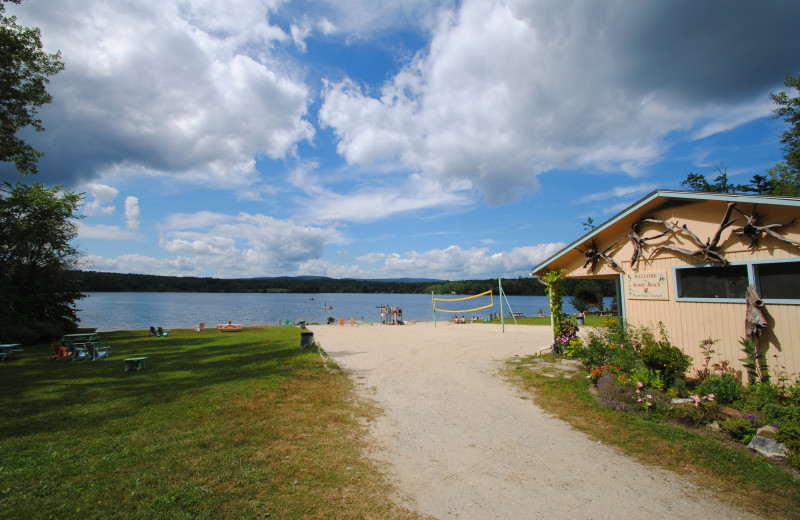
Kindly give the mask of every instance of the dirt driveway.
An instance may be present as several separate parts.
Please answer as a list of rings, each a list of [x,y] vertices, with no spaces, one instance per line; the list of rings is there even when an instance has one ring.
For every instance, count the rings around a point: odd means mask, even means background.
[[[549,327],[507,326],[503,335],[497,325],[476,324],[422,323],[405,326],[312,326],[315,341],[355,379],[363,395],[375,400],[384,411],[371,430],[374,441],[372,457],[387,464],[387,473],[402,495],[398,500],[411,509],[442,519],[486,519],[717,518],[722,519],[755,518],[718,502],[707,491],[694,487],[677,474],[644,466],[572,429],[569,425],[544,413],[528,399],[523,399],[496,373],[502,362],[516,355],[529,355],[551,340]]]

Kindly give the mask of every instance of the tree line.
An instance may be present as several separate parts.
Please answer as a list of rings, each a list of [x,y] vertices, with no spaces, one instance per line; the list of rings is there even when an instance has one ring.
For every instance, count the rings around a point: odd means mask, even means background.
[[[419,294],[477,294],[493,289],[497,293],[497,279],[446,281],[441,282],[346,279],[337,279],[325,277],[292,277],[225,279],[206,277],[182,277],[85,271],[75,271],[81,292],[198,292],[221,293],[388,293]],[[536,278],[520,277],[515,279],[502,279],[502,288],[507,295],[545,295],[545,288]],[[613,296],[615,292],[613,280],[597,280],[596,287],[603,296]],[[573,294],[580,281],[569,279],[564,281],[564,287],[567,294]]]

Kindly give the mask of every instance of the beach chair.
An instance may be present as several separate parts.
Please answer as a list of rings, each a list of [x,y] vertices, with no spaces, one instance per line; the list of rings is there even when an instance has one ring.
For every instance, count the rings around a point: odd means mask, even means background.
[[[353,327],[354,325],[355,327],[355,320],[354,318],[350,318],[349,322],[349,326]]]
[[[105,347],[95,344],[88,344],[87,347],[89,354],[89,356],[92,361],[104,358],[109,356],[109,347]]]
[[[340,318],[338,323],[340,327],[341,326],[344,326],[345,322],[345,320],[344,318]]]
[[[66,350],[60,342],[52,342],[51,344],[49,360],[62,360],[66,354]]]
[[[165,330],[161,327],[158,327],[156,328],[157,332],[157,336],[160,337],[167,337],[170,331],[169,330]]]
[[[197,327],[195,327],[195,331],[199,332],[203,332],[205,328],[205,323],[201,321]]]

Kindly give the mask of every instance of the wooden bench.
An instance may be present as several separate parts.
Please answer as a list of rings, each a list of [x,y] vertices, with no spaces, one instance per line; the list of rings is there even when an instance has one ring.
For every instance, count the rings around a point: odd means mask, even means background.
[[[242,331],[242,324],[237,324],[230,323],[226,324],[217,324],[218,332],[229,331]]]
[[[145,368],[145,361],[148,357],[136,357],[124,359],[125,367],[125,373],[131,370],[135,370],[140,371]]]

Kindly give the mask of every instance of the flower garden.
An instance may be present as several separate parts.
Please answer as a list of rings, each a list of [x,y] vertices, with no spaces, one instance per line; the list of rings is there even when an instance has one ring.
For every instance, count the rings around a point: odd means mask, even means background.
[[[742,340],[743,363],[747,374],[736,373],[730,366],[730,360],[718,359],[711,338],[700,345],[705,357],[700,369],[690,370],[692,359],[671,343],[661,324],[658,331],[643,327],[621,327],[615,318],[579,337],[577,328],[563,316],[557,323],[554,353],[581,360],[586,369],[598,402],[604,407],[655,421],[663,421],[692,428],[707,428],[746,446],[756,437],[771,439],[785,446],[787,462],[795,469],[800,469],[800,383],[773,359],[773,365],[746,340]],[[747,385],[741,380],[746,377]]]

